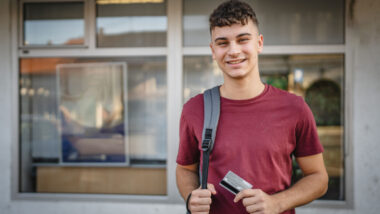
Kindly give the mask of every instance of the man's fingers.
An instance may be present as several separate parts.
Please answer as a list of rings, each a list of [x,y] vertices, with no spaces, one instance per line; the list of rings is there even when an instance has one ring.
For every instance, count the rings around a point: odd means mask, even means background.
[[[193,191],[189,202],[189,208],[191,211],[191,213],[198,214],[208,214],[210,209],[210,204],[212,203],[211,194],[211,190],[207,189],[197,189]]]
[[[194,196],[206,198],[210,198],[212,193],[211,192],[210,190],[206,189],[196,189],[198,190],[194,190],[192,193],[192,196]]]
[[[210,206],[206,205],[200,205],[202,206],[197,206],[192,209],[192,213],[197,212],[204,212],[208,213],[210,209]]]
[[[247,197],[242,199],[242,203],[244,207],[246,207],[257,204],[261,204],[261,202],[264,202],[263,198],[259,197],[256,195],[252,197]]]
[[[216,194],[216,190],[213,184],[208,183],[207,187],[208,191],[209,189],[214,196]]]
[[[246,206],[246,211],[249,213],[255,213],[259,211],[262,211],[263,210],[262,205],[258,204],[252,204],[254,205]]]
[[[207,197],[195,197],[190,200],[190,205],[210,205],[212,201],[211,198]]]
[[[235,196],[234,201],[236,203],[239,201],[243,198],[244,198],[244,197],[243,193],[240,192]]]
[[[246,189],[241,191],[236,195],[236,198],[235,196],[234,201],[235,203],[239,201],[244,198],[249,197],[250,197],[254,196],[256,191],[253,189]]]

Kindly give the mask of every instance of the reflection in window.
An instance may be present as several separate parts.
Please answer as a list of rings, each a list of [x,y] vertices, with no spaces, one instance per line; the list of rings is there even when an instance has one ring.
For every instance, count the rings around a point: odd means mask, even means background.
[[[60,128],[60,133],[62,142],[61,149],[61,162],[68,163],[128,163],[128,138],[126,130],[128,130],[127,118],[124,115],[126,96],[124,95],[125,81],[127,79],[126,64],[122,62],[120,63],[86,63],[58,64],[56,67],[57,71],[58,89],[58,101]]]
[[[326,0],[314,1],[292,0],[285,1],[273,0],[260,1],[258,0],[246,0],[254,9],[258,18],[260,31],[264,37],[265,45],[287,45],[326,44],[344,44],[344,0]],[[183,15],[184,46],[208,46],[210,39],[208,20],[209,14],[224,0],[183,0]]]
[[[194,96],[200,93],[203,93],[204,90],[223,83],[223,78],[222,73],[219,68],[216,62],[212,61],[212,57],[196,56],[190,57],[184,57],[184,71],[183,75],[184,81],[184,90],[183,94],[185,102]]]
[[[344,158],[343,153],[344,107],[343,103],[344,91],[344,55],[291,55],[289,56],[260,56],[259,62],[260,74],[262,81],[266,83],[298,95],[304,97],[311,109],[315,118],[317,125],[319,138],[325,149],[324,158],[329,177],[329,188],[327,194],[321,199],[336,200],[344,200]],[[206,89],[223,82],[222,73],[210,56],[185,56],[184,61],[184,103],[191,97],[202,92]],[[296,164],[294,164],[293,177],[294,182],[302,176],[302,173]]]
[[[145,3],[130,2],[122,4],[116,4],[108,3],[105,1],[97,1],[97,43],[98,47],[141,47],[166,46],[166,33],[167,27],[166,2],[164,0],[160,1],[148,1]]]
[[[130,194],[146,194],[161,195],[166,194],[166,171],[164,167],[166,163],[166,129],[167,125],[166,116],[166,57],[133,57],[129,58],[98,58],[94,59],[54,58],[29,58],[20,60],[20,120],[21,192],[117,193]],[[117,163],[120,166],[129,161],[131,167],[111,167]],[[80,164],[82,168],[68,167]],[[95,180],[85,179],[88,175]],[[113,186],[107,186],[106,183],[113,183]],[[142,176],[145,184],[140,183]]]
[[[84,6],[82,2],[66,2],[64,3],[24,3],[24,14],[23,31],[24,29],[23,45],[27,46],[38,45],[84,45]]]

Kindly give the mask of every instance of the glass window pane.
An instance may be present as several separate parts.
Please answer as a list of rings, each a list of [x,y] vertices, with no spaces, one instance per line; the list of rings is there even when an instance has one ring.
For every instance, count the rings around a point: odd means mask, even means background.
[[[323,154],[326,166],[329,176],[329,187],[328,192],[321,198],[328,200],[344,200],[344,158],[343,154],[344,144],[344,55],[286,55],[284,56],[260,56],[259,63],[261,79],[266,83],[298,95],[303,97],[310,107],[316,120],[319,137],[324,147],[325,151]],[[208,88],[214,86],[223,82],[221,71],[210,56],[184,56],[184,100],[185,102],[193,96]],[[295,164],[294,169],[294,181],[300,178],[302,174],[299,168]]]
[[[315,1],[291,0],[286,1],[274,0],[261,1],[257,0],[246,0],[254,8],[260,24],[260,31],[264,37],[264,43],[267,45],[294,45],[321,44],[344,44],[344,0],[335,0],[331,1],[327,0]],[[209,31],[208,17],[213,10],[223,1],[219,0],[201,1],[203,0],[184,0],[183,10],[184,10],[183,24],[184,36],[184,46],[203,46],[208,45],[210,40]]]
[[[84,4],[81,2],[66,2],[62,3],[24,3],[24,10],[23,31],[24,29],[23,45],[27,46],[34,45],[45,45],[49,46],[56,45],[84,45]]]
[[[222,73],[219,68],[216,62],[211,57],[201,56],[185,56],[184,59],[184,65],[183,69],[184,69],[183,75],[184,83],[184,89],[183,93],[185,102],[194,96],[200,93],[203,93],[204,90],[223,83],[223,78]]]
[[[128,151],[128,139],[126,133],[128,129],[128,119],[124,111],[127,97],[124,93],[126,86],[124,79],[127,79],[126,62],[120,62],[118,63],[65,63],[56,65],[57,78],[59,80],[57,93],[59,113],[58,118],[60,126],[61,150],[61,162],[68,163],[116,163],[129,164]]]
[[[166,5],[166,1],[162,0],[154,1],[148,1],[145,3],[136,3],[132,2],[121,4],[117,4],[109,3],[105,0],[97,0],[97,16],[96,20],[97,24],[97,47],[147,47],[166,46],[166,34],[167,26]]]
[[[90,193],[156,194],[161,195],[166,194],[166,144],[167,140],[166,131],[167,124],[166,115],[166,57],[132,57],[126,58],[77,59],[71,58],[29,58],[20,60],[20,118],[21,192],[51,192]],[[80,177],[98,175],[95,183]],[[141,177],[148,177],[147,183],[141,184]],[[53,174],[60,175],[66,175],[59,179],[53,178]],[[114,187],[106,186],[108,182],[115,183]],[[129,160],[131,167],[119,167],[122,165],[126,166]],[[79,165],[83,167],[69,167]],[[74,181],[68,183],[70,179]]]

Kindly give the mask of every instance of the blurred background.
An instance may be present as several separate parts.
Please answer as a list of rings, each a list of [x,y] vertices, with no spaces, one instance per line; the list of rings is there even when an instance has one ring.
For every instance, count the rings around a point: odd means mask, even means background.
[[[208,16],[221,0],[0,0],[0,61],[1,67],[0,118],[0,211],[4,213],[185,213],[184,204],[178,193],[175,181],[175,162],[178,146],[179,117],[183,104],[192,97],[208,88],[223,83],[222,73],[211,57]],[[379,140],[380,73],[379,69],[380,49],[380,0],[323,0],[315,1],[293,0],[246,0],[255,9],[259,22],[259,31],[264,37],[264,51],[259,57],[259,68],[263,82],[303,97],[312,110],[317,124],[319,137],[325,149],[324,158],[329,176],[329,189],[325,195],[309,205],[297,209],[297,213],[378,213],[380,195]],[[293,167],[293,183],[303,175],[295,161]]]

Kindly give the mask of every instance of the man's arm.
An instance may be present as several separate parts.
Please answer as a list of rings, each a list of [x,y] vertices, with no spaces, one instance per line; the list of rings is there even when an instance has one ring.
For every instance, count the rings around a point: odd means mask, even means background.
[[[328,176],[325,167],[322,154],[315,155],[297,158],[296,159],[304,175],[302,179],[301,179],[290,188],[281,192],[277,193],[273,195],[269,195],[258,189],[249,189],[241,191],[235,198],[234,201],[236,202],[242,199],[242,202],[248,213],[260,212],[273,214],[276,213],[281,213],[285,211],[308,203],[320,197],[326,193],[328,185]]]
[[[199,182],[198,169],[198,164],[189,165],[185,165],[187,166],[177,164],[176,171],[176,176],[177,186],[180,193],[182,197],[185,201],[190,193],[195,189],[196,189],[200,186]]]
[[[208,213],[210,209],[211,199],[211,195],[216,193],[214,186],[212,184],[208,184],[208,189],[200,189],[199,186],[198,164],[189,165],[185,166],[178,164],[176,168],[176,175],[177,185],[180,193],[184,200],[186,201],[190,193],[192,194],[188,203],[188,206],[192,214],[201,213]]]

